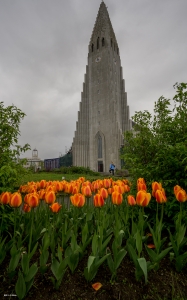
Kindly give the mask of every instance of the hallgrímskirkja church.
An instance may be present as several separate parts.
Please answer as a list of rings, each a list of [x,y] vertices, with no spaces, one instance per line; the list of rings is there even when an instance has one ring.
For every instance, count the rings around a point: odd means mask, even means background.
[[[127,94],[125,91],[125,86],[120,58],[120,54],[118,45],[105,3],[102,0],[98,13],[93,31],[90,39],[88,57],[88,64],[86,67],[86,72],[83,85],[83,90],[81,97],[80,108],[78,112],[78,120],[76,124],[76,129],[72,145],[73,159],[73,166],[79,166],[88,167],[93,170],[101,172],[105,172],[109,170],[109,166],[112,160],[118,169],[121,169],[120,149],[123,144],[124,136],[124,132],[131,129],[131,121],[129,115],[129,108],[127,104]]]

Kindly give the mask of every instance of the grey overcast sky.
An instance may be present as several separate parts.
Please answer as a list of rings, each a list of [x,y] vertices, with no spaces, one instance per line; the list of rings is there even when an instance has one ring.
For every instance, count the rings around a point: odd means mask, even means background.
[[[20,126],[21,134],[19,141],[21,145],[29,143],[32,149],[37,148],[39,157],[43,159],[57,157],[71,147],[74,134],[86,67],[89,43],[101,1],[96,0],[0,0],[0,101],[3,101],[5,106],[13,104],[27,114]],[[135,111],[144,110],[153,111],[154,102],[162,95],[169,99],[174,96],[173,84],[177,82],[187,82],[187,0],[105,0],[116,37],[118,43],[131,117]],[[32,157],[32,151],[29,151],[22,156],[27,157]]]

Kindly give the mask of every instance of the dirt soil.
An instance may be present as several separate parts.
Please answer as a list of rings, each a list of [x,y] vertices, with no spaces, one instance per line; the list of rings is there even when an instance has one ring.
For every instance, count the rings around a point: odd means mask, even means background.
[[[186,266],[182,272],[177,273],[168,258],[164,258],[161,263],[158,271],[151,270],[148,274],[148,282],[146,285],[143,278],[139,283],[135,279],[135,271],[134,266],[127,254],[117,272],[117,277],[113,283],[111,280],[111,275],[109,270],[107,264],[103,264],[100,268],[95,278],[92,282],[87,282],[84,277],[83,272],[87,262],[87,258],[85,258],[81,261],[73,275],[68,268],[66,272],[59,290],[55,290],[51,281],[50,277],[52,274],[50,270],[43,276],[38,272],[34,280],[34,284],[25,299],[30,300],[38,300],[42,299],[47,300],[97,300],[115,300],[140,300],[144,299],[153,300],[187,300],[187,268]],[[7,265],[5,261],[0,271],[0,299],[16,299],[15,294],[15,282],[9,283],[6,272]],[[92,283],[100,282],[103,286],[97,291],[93,290]],[[4,296],[6,295],[13,295],[11,296]]]

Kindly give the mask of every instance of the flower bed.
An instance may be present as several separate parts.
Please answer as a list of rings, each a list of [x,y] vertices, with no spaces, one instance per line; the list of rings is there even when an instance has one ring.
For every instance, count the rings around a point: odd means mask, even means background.
[[[136,196],[132,194],[130,181],[126,180],[114,180],[110,178],[91,182],[82,177],[78,179],[70,182],[64,181],[50,181],[30,182],[26,185],[20,187],[18,192],[13,193],[5,192],[0,195],[1,208],[2,214],[0,232],[0,263],[5,265],[4,277],[10,286],[14,286],[14,293],[21,299],[32,292],[34,283],[40,275],[43,278],[47,277],[54,289],[58,291],[63,289],[63,284],[68,275],[74,277],[81,268],[81,277],[85,284],[93,289],[102,291],[103,280],[99,275],[99,271],[107,270],[107,279],[110,284],[116,282],[121,270],[126,263],[131,265],[130,269],[134,274],[138,286],[140,281],[149,286],[149,273],[156,272],[163,268],[163,262],[167,261],[179,272],[183,271],[187,261],[187,250],[186,227],[183,221],[183,206],[187,199],[186,192],[179,186],[174,186],[174,194],[179,203],[179,212],[173,225],[173,230],[163,234],[164,216],[164,206],[167,200],[162,184],[156,182],[152,183],[152,190],[149,194],[143,177],[138,179]],[[152,200],[156,202],[156,212],[154,218],[154,222],[150,222],[150,216],[146,214],[146,209]],[[100,282],[96,283],[98,278]]]

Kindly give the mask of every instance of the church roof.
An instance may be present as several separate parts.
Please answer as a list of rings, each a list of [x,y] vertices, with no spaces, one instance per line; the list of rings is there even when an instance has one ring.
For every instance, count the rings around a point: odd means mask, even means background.
[[[117,45],[117,42],[110,18],[108,13],[107,8],[104,2],[102,1],[100,5],[96,20],[92,33],[90,41],[90,45],[98,36],[104,35],[107,33],[113,40]]]

